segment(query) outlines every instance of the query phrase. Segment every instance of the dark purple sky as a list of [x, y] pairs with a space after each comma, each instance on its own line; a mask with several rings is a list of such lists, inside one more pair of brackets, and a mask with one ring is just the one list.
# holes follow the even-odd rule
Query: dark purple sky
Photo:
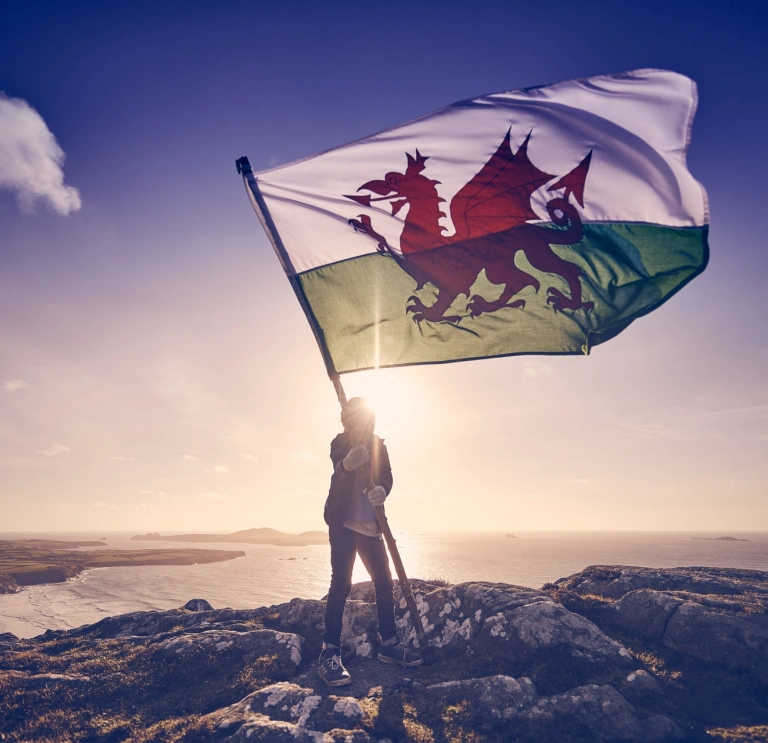
[[[689, 159], [691, 171], [708, 189], [712, 218], [710, 267], [666, 305], [584, 359], [508, 359], [395, 372], [388, 384], [408, 400], [408, 412], [388, 432], [399, 470], [406, 528], [648, 528], [768, 529], [768, 393], [766, 200], [768, 7], [764, 2], [478, 2], [5, 3], [0, 18], [0, 90], [38, 110], [66, 154], [65, 181], [80, 190], [83, 208], [64, 218], [43, 205], [24, 213], [10, 192], [0, 190], [0, 383], [21, 379], [28, 387], [0, 390], [0, 498], [13, 498], [5, 528], [159, 528], [272, 526], [295, 530], [319, 526], [327, 476], [326, 441], [336, 428], [336, 406], [308, 326], [248, 203], [233, 161], [245, 153], [257, 170], [333, 147], [464, 98], [566, 79], [646, 67], [668, 68], [691, 76], [699, 85], [700, 102]], [[457, 508], [471, 492], [478, 512], [455, 523], [438, 503], [436, 490]], [[365, 386], [364, 375], [351, 375], [348, 387]]]

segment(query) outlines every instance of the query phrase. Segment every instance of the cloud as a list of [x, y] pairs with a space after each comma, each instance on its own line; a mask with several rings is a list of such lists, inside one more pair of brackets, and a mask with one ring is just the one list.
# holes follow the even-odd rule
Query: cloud
[[164, 497], [168, 494], [164, 491], [158, 490], [159, 491], [147, 490], [139, 490], [140, 494], [157, 496]]
[[256, 462], [260, 461], [258, 457], [252, 454], [244, 453], [240, 452], [238, 456], [243, 459], [249, 461]]
[[309, 452], [303, 451], [292, 453], [292, 458], [296, 461], [305, 463], [319, 461], [319, 458]]
[[213, 467], [204, 469], [204, 472], [210, 473], [221, 474], [225, 474], [229, 473], [229, 468], [223, 465], [216, 465]]
[[109, 459], [113, 461], [124, 462], [133, 462], [137, 461], [136, 458], [128, 456], [121, 456], [110, 456]]
[[216, 492], [203, 492], [197, 494], [197, 497], [202, 498], [208, 499], [219, 500], [225, 499], [229, 497], [228, 495]]
[[184, 454], [182, 458], [183, 460], [188, 461], [198, 461], [198, 458], [193, 456], [189, 454]]
[[45, 449], [38, 450], [38, 453], [49, 457], [56, 456], [64, 453], [70, 451], [70, 448], [66, 446], [56, 442], [54, 442], [49, 448]]
[[94, 506], [104, 508], [109, 508], [115, 510], [122, 510], [120, 506], [101, 501], [97, 501], [93, 503]]
[[0, 91], [0, 188], [14, 192], [23, 211], [30, 211], [38, 200], [46, 201], [59, 214], [66, 215], [81, 208], [80, 194], [76, 188], [64, 185], [64, 175], [62, 166], [66, 156], [40, 114], [22, 99], [10, 98]]
[[528, 376], [534, 377], [546, 375], [551, 375], [552, 371], [552, 367], [550, 365], [540, 361], [527, 361], [523, 366], [523, 372]]
[[704, 413], [704, 417], [711, 419], [734, 418], [739, 419], [743, 418], [752, 419], [757, 418], [759, 419], [768, 417], [768, 405], [764, 404], [760, 404], [751, 406], [713, 411]]
[[30, 385], [26, 382], [20, 379], [14, 378], [3, 383], [3, 387], [6, 391], [11, 392], [15, 392], [26, 389], [29, 389]]
[[633, 436], [650, 439], [667, 439], [665, 438], [680, 439], [691, 438], [692, 436], [686, 435], [681, 429], [669, 427], [664, 422], [634, 424], [629, 422], [619, 424], [626, 429], [628, 435]]

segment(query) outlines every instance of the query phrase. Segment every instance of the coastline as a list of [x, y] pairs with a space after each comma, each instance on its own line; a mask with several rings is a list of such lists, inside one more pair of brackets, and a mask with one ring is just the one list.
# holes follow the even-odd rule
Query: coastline
[[[172, 566], [162, 565], [87, 571], [63, 583], [28, 586], [17, 594], [0, 595], [0, 624], [19, 636], [32, 637], [48, 629], [66, 629], [98, 621], [104, 617], [138, 611], [165, 611], [181, 605], [192, 596], [206, 598], [213, 606], [245, 609], [282, 603], [294, 598], [319, 599], [327, 592], [330, 573], [327, 545], [299, 547], [242, 544], [246, 558], [201, 565]], [[516, 532], [518, 539], [505, 539], [505, 531], [491, 534], [441, 534], [440, 539], [432, 536], [398, 535], [398, 544], [409, 575], [424, 575], [457, 583], [473, 579], [536, 588], [596, 564], [642, 565], [657, 568], [703, 565], [768, 571], [768, 536], [765, 532], [733, 533], [749, 542], [694, 541], [690, 538], [707, 532], [604, 533]], [[129, 539], [134, 532], [107, 534], [109, 547], [119, 550], [134, 550], [148, 546]], [[367, 579], [367, 574], [358, 560], [353, 582]], [[187, 546], [219, 548], [225, 544], [201, 544]], [[85, 538], [94, 536], [80, 533], [67, 536]]]
[[66, 582], [76, 577], [88, 568], [109, 567], [129, 567], [206, 564], [244, 557], [246, 553], [240, 550], [227, 550], [184, 548], [130, 550], [100, 549], [80, 552], [77, 547], [107, 546], [105, 542], [62, 541], [40, 540], [1, 540], [0, 545], [0, 594], [14, 594], [26, 586]]

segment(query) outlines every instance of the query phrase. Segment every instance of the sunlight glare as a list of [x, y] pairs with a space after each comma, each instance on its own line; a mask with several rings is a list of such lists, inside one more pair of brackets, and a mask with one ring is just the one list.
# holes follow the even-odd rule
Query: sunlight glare
[[394, 369], [384, 369], [358, 373], [343, 381], [348, 398], [359, 396], [363, 397], [372, 405], [376, 412], [376, 431], [382, 436], [391, 436], [407, 428], [411, 422], [412, 401], [412, 388], [405, 381], [402, 370]]

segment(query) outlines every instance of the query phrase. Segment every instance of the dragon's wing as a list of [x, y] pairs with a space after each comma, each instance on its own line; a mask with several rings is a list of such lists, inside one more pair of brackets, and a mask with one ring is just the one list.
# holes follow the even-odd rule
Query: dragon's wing
[[531, 194], [555, 176], [545, 173], [534, 166], [528, 158], [527, 149], [530, 133], [514, 155], [510, 146], [510, 132], [506, 136], [495, 153], [477, 174], [456, 194], [451, 203], [451, 216], [456, 232], [452, 242], [504, 231], [529, 220], [537, 217], [530, 204]]

